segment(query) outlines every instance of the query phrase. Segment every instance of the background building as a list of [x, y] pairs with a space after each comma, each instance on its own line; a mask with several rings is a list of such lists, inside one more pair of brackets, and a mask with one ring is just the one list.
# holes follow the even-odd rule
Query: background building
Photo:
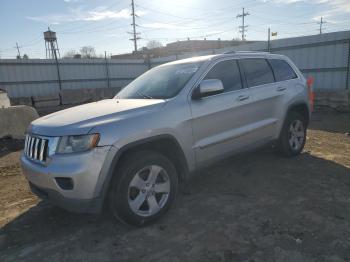
[[254, 43], [258, 41], [251, 41], [229, 40], [208, 40], [193, 40], [179, 41], [166, 44], [166, 46], [149, 49], [144, 47], [140, 50], [136, 52], [125, 54], [112, 55], [111, 58], [116, 59], [126, 58], [137, 59], [142, 59], [145, 55], [149, 55], [149, 56], [154, 58], [170, 56], [175, 55], [179, 55], [190, 52], [196, 52], [203, 51], [212, 50], [230, 47], [236, 46], [244, 44]]

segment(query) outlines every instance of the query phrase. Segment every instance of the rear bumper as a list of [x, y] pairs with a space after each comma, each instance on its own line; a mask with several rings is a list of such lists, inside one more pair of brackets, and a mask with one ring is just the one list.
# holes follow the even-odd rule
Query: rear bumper
[[102, 208], [103, 204], [103, 198], [85, 199], [74, 199], [66, 198], [56, 191], [51, 189], [45, 188], [41, 188], [37, 186], [30, 182], [29, 181], [29, 185], [32, 192], [40, 198], [49, 202], [56, 206], [71, 212], [78, 213], [89, 213], [96, 214], [100, 212]]

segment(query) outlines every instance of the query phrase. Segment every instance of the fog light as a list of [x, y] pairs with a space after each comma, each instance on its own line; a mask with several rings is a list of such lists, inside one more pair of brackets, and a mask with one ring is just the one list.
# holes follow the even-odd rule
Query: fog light
[[56, 177], [55, 179], [59, 187], [64, 190], [72, 190], [73, 188], [73, 180], [71, 178], [61, 177]]

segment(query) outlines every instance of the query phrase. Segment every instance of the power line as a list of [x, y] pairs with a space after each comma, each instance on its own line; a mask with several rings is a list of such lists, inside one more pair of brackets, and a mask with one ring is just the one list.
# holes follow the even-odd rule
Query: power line
[[245, 33], [247, 30], [245, 29], [249, 26], [247, 25], [245, 25], [245, 16], [251, 15], [248, 13], [250, 12], [245, 12], [243, 6], [242, 10], [242, 14], [238, 14], [236, 18], [240, 18], [241, 16], [242, 20], [242, 24], [243, 25], [239, 26], [241, 34], [242, 34], [242, 41], [246, 40], [245, 39]]
[[[229, 9], [235, 8], [242, 5], [244, 2], [245, 6], [246, 6], [258, 1], [260, 0], [251, 0], [249, 1], [244, 1], [240, 3], [234, 5], [230, 5], [225, 7], [220, 8], [210, 9], [206, 10], [209, 12], [206, 12], [196, 17], [184, 17], [178, 16], [168, 12], [161, 10], [157, 7], [156, 10], [154, 7], [153, 9], [148, 6], [146, 7], [142, 5], [138, 4], [136, 4], [136, 6], [149, 11], [158, 13], [168, 17], [172, 17], [184, 20], [195, 21], [193, 20], [198, 20], [198, 18], [202, 18], [206, 20], [207, 20], [208, 16], [209, 15], [214, 13], [216, 14], [219, 12], [225, 12]], [[260, 5], [256, 4], [255, 6]], [[264, 4], [263, 2], [260, 4]], [[171, 3], [168, 4], [172, 5]]]
[[[152, 22], [159, 23], [161, 23], [167, 26], [169, 26], [169, 28], [165, 28], [167, 27], [152, 28], [151, 26], [147, 26], [141, 25], [139, 27], [148, 29], [146, 30], [141, 31], [142, 34], [146, 32], [154, 31], [159, 30], [170, 29], [174, 30], [178, 29], [183, 31], [186, 30], [194, 30], [207, 29], [213, 27], [217, 28], [217, 26], [228, 25], [228, 23], [232, 20], [227, 18], [225, 19], [220, 19], [215, 23], [210, 23], [204, 24], [201, 26], [197, 26], [193, 27], [183, 26], [183, 27], [180, 25], [188, 25], [188, 23], [182, 23], [184, 22], [178, 23], [166, 23], [152, 19]], [[175, 28], [170, 28], [172, 26]], [[177, 28], [175, 27], [180, 26]]]
[[[203, 14], [202, 12], [196, 16], [188, 17], [183, 17], [177, 16], [170, 12], [163, 12], [158, 9], [150, 9], [147, 5], [147, 7], [139, 6], [138, 3], [132, 0], [132, 5], [133, 9], [131, 14], [133, 19], [132, 24], [132, 33], [133, 38], [131, 39], [134, 43], [135, 50], [137, 50], [137, 43], [139, 46], [141, 41], [137, 42], [141, 38], [137, 36], [141, 33], [144, 37], [144, 33], [159, 30], [176, 30], [176, 29], [185, 31], [188, 30], [196, 30], [206, 29], [212, 27], [220, 27], [221, 30], [229, 29], [232, 19], [232, 14], [223, 12], [229, 8], [221, 8], [210, 11]], [[275, 16], [271, 17], [252, 15], [259, 18], [273, 21], [268, 25], [280, 25], [281, 27], [293, 25], [304, 25], [313, 24], [314, 26], [310, 29], [305, 28], [301, 31], [293, 32], [282, 30], [282, 35], [291, 35], [305, 32], [305, 30], [313, 30], [313, 35], [318, 28], [315, 21], [311, 22], [307, 22], [300, 19], [299, 23], [294, 20], [288, 23], [288, 19], [276, 18]], [[101, 24], [94, 26], [90, 24], [81, 25], [78, 27], [64, 31], [62, 33], [71, 34], [82, 33], [105, 32], [119, 28], [130, 26], [121, 24], [120, 27], [112, 27], [115, 21]], [[139, 7], [142, 9], [151, 10], [150, 14], [156, 12], [162, 15], [168, 22], [162, 22], [163, 19], [156, 19], [155, 21], [151, 15], [151, 18], [145, 17], [138, 17], [135, 11], [135, 6], [138, 14], [139, 10]], [[248, 25], [245, 25], [245, 16], [250, 15], [247, 11], [246, 14], [244, 8], [242, 14], [237, 15], [237, 18], [242, 18], [242, 26], [239, 27], [242, 34], [242, 40], [245, 40]], [[333, 24], [331, 21], [325, 22], [321, 17], [321, 22], [317, 22], [320, 26], [319, 30], [321, 34], [325, 29], [328, 33], [329, 28], [342, 27], [344, 26]], [[157, 28], [157, 25], [145, 25], [144, 28], [151, 28], [149, 29], [140, 29], [135, 20], [142, 26], [141, 19], [149, 20], [167, 25], [169, 27]], [[37, 40], [35, 39], [27, 44], [21, 42], [19, 47], [22, 54], [27, 51], [26, 47], [36, 45], [42, 40]], [[207, 35], [189, 37], [192, 38], [190, 39], [211, 36], [230, 31], [214, 31], [214, 34], [209, 34], [204, 30], [200, 32], [197, 31], [198, 35], [207, 33]], [[251, 6], [252, 3], [260, 4], [260, 0], [249, 0], [244, 3], [245, 7], [251, 11], [251, 8], [255, 8], [256, 5]], [[254, 27], [266, 27], [266, 25], [261, 24], [254, 25], [249, 22], [249, 30], [256, 32], [264, 32], [264, 36], [266, 31], [259, 31]], [[211, 13], [216, 12], [216, 19], [205, 19], [209, 16], [206, 13]], [[182, 38], [151, 38], [154, 39], [187, 39], [187, 36]], [[14, 54], [19, 51], [12, 47], [11, 49]], [[189, 32], [182, 32], [182, 35], [178, 34], [180, 37], [187, 33], [192, 34]], [[105, 42], [106, 39], [101, 39], [97, 42]], [[183, 25], [185, 26], [176, 28], [175, 25]], [[2, 53], [6, 53], [6, 49], [2, 49]], [[77, 28], [81, 28], [84, 27], [83, 30], [77, 30]], [[207, 10], [202, 8], [198, 10], [206, 11]], [[227, 16], [231, 16], [229, 22]], [[96, 24], [96, 20], [90, 23]], [[338, 23], [346, 23], [344, 20]], [[115, 38], [115, 35], [108, 38]], [[168, 20], [174, 20], [174, 23]], [[149, 37], [145, 38], [143, 37], [143, 39], [149, 39]], [[299, 14], [296, 18], [302, 15]], [[175, 20], [180, 20], [181, 17], [181, 22]], [[323, 26], [326, 22], [327, 25]], [[172, 29], [171, 26], [175, 26]], [[112, 42], [108, 44], [113, 44]], [[118, 34], [117, 36], [119, 40]]]
[[194, 36], [190, 37], [181, 37], [165, 38], [148, 38], [148, 39], [169, 40], [175, 40], [179, 41], [180, 40], [195, 39], [199, 39], [208, 37], [216, 35], [219, 35], [224, 33], [231, 32], [234, 30], [232, 29], [228, 30], [226, 30], [218, 32], [211, 33], [203, 35]]
[[[96, 25], [97, 24], [95, 23], [100, 21], [92, 20], [91, 21], [85, 20], [81, 20], [84, 22], [88, 22], [83, 24], [74, 27], [74, 26], [69, 28], [69, 25], [67, 29], [63, 28], [63, 31], [57, 30], [56, 32], [61, 34], [62, 33], [76, 33], [80, 32], [80, 29], [83, 28], [88, 27], [92, 25]], [[121, 2], [117, 2], [113, 4], [108, 6], [105, 6], [103, 10], [110, 10], [118, 6], [120, 6]], [[124, 5], [119, 8], [123, 8], [121, 10], [125, 9], [129, 6], [128, 5]], [[59, 27], [60, 27], [60, 25], [56, 25]], [[65, 27], [65, 25], [62, 26]], [[98, 27], [100, 27], [99, 25]], [[95, 28], [94, 26], [93, 28]]]
[[[113, 31], [117, 29], [119, 29], [126, 28], [130, 26], [129, 24], [125, 24], [117, 27], [113, 26], [114, 27], [109, 27], [101, 26], [89, 29], [82, 30], [80, 31], [71, 32], [59, 33], [62, 34], [66, 35], [69, 34], [77, 35], [84, 34], [89, 34], [99, 32], [104, 32]], [[114, 21], [108, 24], [113, 24], [116, 22]]]
[[[260, 20], [268, 20], [273, 22], [268, 24], [273, 25], [282, 25], [280, 26], [301, 25], [314, 24], [314, 21], [309, 21], [311, 20], [304, 21], [304, 20], [299, 22], [295, 21], [295, 19], [292, 20], [294, 21], [287, 20], [287, 18], [279, 19], [269, 17], [259, 16], [261, 15], [252, 14], [252, 17], [255, 17], [259, 19]], [[259, 27], [264, 27], [267, 25], [264, 23], [259, 23], [261, 24], [252, 25], [250, 26]]]

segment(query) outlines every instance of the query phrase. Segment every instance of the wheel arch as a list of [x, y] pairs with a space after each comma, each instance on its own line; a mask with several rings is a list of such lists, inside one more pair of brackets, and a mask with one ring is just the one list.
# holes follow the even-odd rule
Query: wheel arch
[[115, 152], [112, 160], [108, 168], [107, 173], [104, 179], [100, 195], [104, 201], [110, 187], [111, 182], [114, 175], [114, 172], [118, 165], [129, 153], [141, 150], [153, 150], [162, 154], [163, 154], [172, 161], [174, 165], [179, 176], [180, 181], [184, 181], [188, 178], [189, 170], [188, 163], [186, 159], [185, 155], [179, 143], [175, 137], [171, 135], [166, 134], [162, 135], [159, 135], [135, 141], [128, 144], [119, 149], [114, 149]]
[[310, 120], [310, 110], [308, 104], [304, 102], [298, 102], [300, 103], [295, 103], [290, 105], [287, 110], [286, 115], [285, 113], [285, 118], [287, 117], [289, 113], [294, 112], [296, 112], [300, 114], [304, 117], [305, 117], [306, 123], [306, 125], [308, 125]]

